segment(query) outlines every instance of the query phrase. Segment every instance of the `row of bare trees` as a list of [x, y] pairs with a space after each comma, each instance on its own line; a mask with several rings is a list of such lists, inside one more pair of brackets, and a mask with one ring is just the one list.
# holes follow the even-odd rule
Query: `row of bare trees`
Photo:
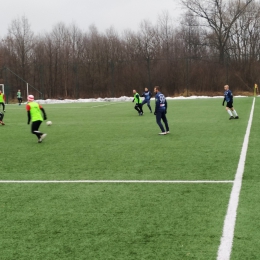
[[6, 36], [1, 38], [0, 49], [0, 57], [1, 79], [9, 92], [10, 98], [14, 97], [16, 91], [19, 87], [25, 93], [25, 82], [29, 82], [37, 91], [30, 87], [30, 92], [44, 98], [72, 98], [105, 97], [129, 95], [134, 88], [140, 91], [145, 87], [151, 88], [155, 85], [160, 85], [166, 95], [212, 94], [222, 91], [222, 86], [228, 82], [235, 91], [251, 91], [254, 84], [259, 82], [260, 58], [260, 3], [253, 0], [180, 0], [186, 10], [182, 17], [181, 21], [175, 22], [167, 11], [161, 14], [155, 26], [148, 21], [142, 21], [138, 32], [127, 30], [122, 34], [118, 34], [112, 27], [102, 34], [94, 25], [90, 26], [87, 32], [83, 32], [75, 25], [67, 26], [62, 23], [57, 24], [52, 31], [43, 35], [35, 35], [30, 27], [29, 21], [24, 17], [12, 21]]

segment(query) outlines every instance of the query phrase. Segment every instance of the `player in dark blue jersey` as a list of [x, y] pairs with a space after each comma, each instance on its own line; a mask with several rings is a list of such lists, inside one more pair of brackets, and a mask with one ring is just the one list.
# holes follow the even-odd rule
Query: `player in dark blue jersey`
[[143, 93], [141, 97], [144, 97], [144, 99], [142, 103], [142, 105], [147, 104], [148, 107], [150, 111], [150, 113], [152, 113], [152, 109], [150, 105], [150, 101], [152, 96], [152, 93], [147, 89], [149, 88], [145, 88], [145, 92]]
[[230, 116], [229, 120], [235, 119], [239, 119], [239, 117], [236, 111], [233, 106], [233, 95], [228, 85], [225, 85], [224, 88], [225, 91], [224, 94], [223, 106], [225, 105], [225, 101], [226, 103], [227, 101], [226, 110]]
[[[169, 130], [168, 122], [166, 117], [167, 111], [167, 102], [165, 97], [160, 91], [158, 86], [154, 88], [154, 92], [156, 93], [155, 98], [155, 110], [154, 114], [156, 115], [156, 121], [159, 126], [161, 130], [161, 134], [160, 132], [159, 135], [165, 135], [170, 133]], [[165, 129], [161, 122], [162, 119], [165, 125]], [[166, 132], [165, 130], [166, 127]]]

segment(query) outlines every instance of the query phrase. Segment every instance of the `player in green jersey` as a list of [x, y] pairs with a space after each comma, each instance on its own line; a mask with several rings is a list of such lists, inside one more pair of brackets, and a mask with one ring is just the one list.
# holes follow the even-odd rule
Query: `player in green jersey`
[[17, 96], [17, 97], [19, 105], [21, 105], [22, 101], [21, 91], [19, 90], [18, 89]]
[[134, 108], [136, 109], [134, 110], [138, 110], [137, 111], [140, 117], [141, 116], [143, 115], [142, 102], [140, 95], [135, 91], [137, 90], [133, 90], [134, 98], [132, 102], [135, 102], [136, 104]]
[[[41, 143], [43, 140], [47, 135], [39, 131], [39, 128], [43, 120], [46, 120], [47, 118], [45, 111], [42, 106], [35, 102], [34, 101], [34, 97], [33, 95], [29, 95], [27, 99], [28, 101], [26, 107], [28, 118], [28, 123], [29, 125], [31, 120], [32, 121], [31, 130], [32, 134], [34, 134], [36, 135], [38, 139], [38, 143]], [[43, 117], [42, 115], [43, 113]]]
[[5, 96], [0, 89], [0, 104], [1, 104], [3, 108], [3, 112], [5, 112]]

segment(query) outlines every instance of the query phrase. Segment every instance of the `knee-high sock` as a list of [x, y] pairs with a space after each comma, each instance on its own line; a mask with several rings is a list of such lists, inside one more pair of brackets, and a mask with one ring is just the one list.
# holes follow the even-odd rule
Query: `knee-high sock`
[[238, 115], [236, 111], [237, 110], [233, 110], [233, 114], [234, 114], [236, 118]]
[[232, 112], [230, 111], [232, 110], [229, 110], [227, 111], [230, 116], [233, 116]]

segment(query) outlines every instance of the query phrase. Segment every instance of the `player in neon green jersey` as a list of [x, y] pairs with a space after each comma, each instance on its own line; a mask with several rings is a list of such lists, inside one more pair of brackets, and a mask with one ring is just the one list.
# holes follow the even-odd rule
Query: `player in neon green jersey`
[[137, 90], [133, 90], [134, 98], [132, 102], [135, 102], [136, 104], [134, 108], [136, 109], [134, 110], [138, 110], [137, 111], [140, 117], [141, 116], [143, 115], [142, 102], [140, 95], [135, 91]]
[[21, 92], [22, 91], [18, 90], [17, 95], [17, 97], [19, 105], [21, 105], [22, 101], [22, 97]]
[[[39, 130], [39, 128], [43, 120], [46, 120], [47, 118], [45, 111], [42, 106], [35, 102], [34, 101], [34, 97], [33, 95], [29, 95], [27, 99], [28, 101], [26, 107], [28, 118], [28, 123], [29, 125], [31, 120], [32, 121], [31, 130], [32, 134], [34, 134], [36, 135], [38, 139], [38, 143], [41, 143], [43, 139], [47, 136], [47, 134], [41, 133]], [[42, 115], [43, 113], [43, 117]]]
[[2, 104], [3, 110], [4, 113], [5, 111], [5, 95], [3, 94], [1, 90], [0, 91], [0, 104]]

